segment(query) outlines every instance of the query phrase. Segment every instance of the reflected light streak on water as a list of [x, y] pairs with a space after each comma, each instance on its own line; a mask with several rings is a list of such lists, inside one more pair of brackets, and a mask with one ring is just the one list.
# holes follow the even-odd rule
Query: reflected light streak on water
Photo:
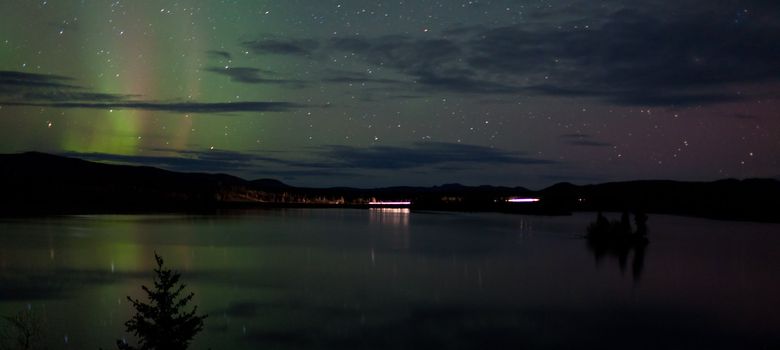
[[154, 251], [164, 256], [167, 265], [181, 272], [200, 310], [211, 315], [202, 334], [196, 337], [192, 349], [213, 349], [430, 348], [494, 349], [512, 348], [776, 348], [780, 331], [780, 304], [779, 263], [780, 225], [714, 221], [658, 215], [649, 217], [649, 247], [644, 253], [641, 280], [635, 278], [612, 247], [590, 247], [583, 236], [595, 212], [562, 218], [481, 213], [412, 212], [406, 208], [375, 208], [367, 210], [270, 210], [218, 216], [102, 216], [0, 221], [0, 316], [11, 315], [28, 308], [46, 318], [51, 349], [61, 349], [66, 334], [70, 349], [107, 348], [126, 336], [123, 323], [131, 316], [125, 296], [142, 297], [141, 284], [150, 284]]

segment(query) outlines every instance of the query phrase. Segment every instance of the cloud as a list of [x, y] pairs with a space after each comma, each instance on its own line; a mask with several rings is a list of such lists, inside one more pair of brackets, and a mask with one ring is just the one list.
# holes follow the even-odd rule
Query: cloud
[[213, 113], [215, 114], [237, 112], [282, 112], [303, 107], [297, 104], [285, 102], [218, 102], [214, 103], [192, 102], [158, 102], [136, 101], [126, 101], [124, 102], [109, 103], [95, 102], [67, 102], [47, 103], [25, 102], [0, 102], [0, 104], [15, 106], [28, 106], [58, 108], [93, 109], [101, 109], [106, 110], [115, 109], [120, 110], [125, 109], [198, 114], [199, 113]]
[[555, 164], [554, 161], [529, 157], [513, 152], [483, 146], [432, 142], [424, 143], [420, 142], [407, 147], [395, 146], [376, 146], [364, 148], [334, 145], [311, 148], [306, 151], [286, 152], [242, 152], [222, 150], [195, 150], [149, 149], [147, 154], [135, 155], [120, 155], [116, 154], [67, 152], [60, 155], [96, 161], [135, 165], [143, 165], [183, 172], [198, 172], [239, 174], [253, 178], [266, 177], [281, 177], [285, 179], [335, 177], [367, 178], [374, 171], [395, 170], [410, 171], [446, 169], [450, 172], [468, 171], [492, 166], [513, 165], [544, 165]]
[[231, 81], [248, 84], [273, 84], [283, 86], [290, 88], [302, 88], [315, 83], [336, 83], [359, 84], [367, 84], [372, 83], [377, 84], [404, 85], [410, 83], [399, 80], [384, 78], [363, 72], [331, 69], [326, 69], [322, 72], [323, 77], [319, 79], [313, 79], [309, 81], [294, 79], [289, 79], [267, 78], [264, 76], [279, 76], [273, 71], [250, 67], [211, 67], [204, 70], [229, 77]]
[[[398, 74], [397, 87], [409, 90], [410, 86], [426, 92], [447, 92], [492, 95], [520, 94], [599, 99], [617, 105], [688, 106], [740, 101], [758, 96], [747, 93], [737, 94], [732, 87], [739, 85], [777, 84], [780, 79], [780, 51], [776, 43], [780, 41], [780, 27], [757, 10], [776, 11], [778, 6], [754, 1], [744, 5], [755, 9], [751, 12], [735, 11], [727, 6], [692, 0], [697, 6], [688, 7], [659, 2], [648, 2], [642, 5], [601, 8], [586, 6], [579, 12], [549, 10], [543, 20], [517, 25], [495, 27], [467, 26], [450, 28], [437, 38], [408, 35], [390, 35], [375, 37], [340, 37], [315, 41], [308, 39], [277, 39], [244, 43], [257, 49], [252, 52], [298, 55], [319, 59], [347, 54], [366, 63], [387, 68]], [[359, 78], [342, 77], [329, 79], [334, 82], [351, 81], [360, 82]]]
[[467, 66], [462, 60], [468, 49], [455, 41], [447, 39], [420, 39], [405, 35], [390, 35], [377, 38], [346, 38], [334, 39], [329, 43], [331, 49], [355, 54], [372, 64], [390, 67], [409, 77], [409, 82], [416, 84], [420, 88], [443, 91], [465, 93], [507, 93], [518, 92], [522, 88], [479, 77], [479, 71]]
[[[395, 84], [406, 90], [412, 87], [463, 93], [506, 93], [519, 92], [521, 88], [479, 78], [475, 70], [464, 65], [459, 59], [464, 53], [464, 49], [455, 42], [447, 39], [417, 39], [407, 35], [389, 35], [376, 38], [337, 38], [314, 44], [310, 40], [296, 39], [283, 40], [279, 39], [272, 40], [275, 46], [295, 48], [299, 49], [279, 50], [274, 53], [315, 57], [325, 56], [343, 52], [354, 54], [371, 64], [379, 66], [387, 66], [396, 70], [408, 79], [403, 80], [374, 76], [359, 72], [325, 69], [325, 77], [320, 81], [338, 83], [373, 83]], [[324, 55], [315, 55], [314, 49], [320, 49]], [[302, 42], [307, 42], [307, 49], [300, 48]], [[268, 53], [262, 50], [262, 54]]]
[[251, 84], [271, 84], [288, 85], [294, 87], [301, 87], [305, 86], [306, 82], [299, 80], [271, 79], [263, 78], [260, 74], [273, 75], [271, 71], [248, 67], [235, 67], [223, 68], [212, 67], [204, 70], [211, 72], [230, 77], [232, 81]]
[[47, 101], [51, 102], [76, 101], [121, 101], [133, 97], [129, 95], [112, 94], [87, 91], [86, 89], [80, 86], [73, 84], [74, 78], [59, 75], [30, 73], [15, 71], [0, 71], [0, 96], [4, 99], [19, 103], [25, 101]]
[[554, 161], [529, 157], [517, 153], [484, 146], [437, 142], [419, 142], [409, 146], [383, 146], [359, 147], [339, 145], [329, 145], [313, 149], [310, 152], [314, 160], [304, 160], [265, 156], [255, 156], [254, 160], [292, 167], [317, 170], [330, 169], [377, 170], [396, 169], [403, 170], [428, 167], [453, 166], [458, 165], [462, 169], [467, 169], [477, 165], [539, 165], [554, 164]]
[[125, 100], [129, 98], [135, 97], [135, 95], [125, 95], [90, 92], [64, 91], [41, 90], [37, 91], [24, 92], [18, 95], [20, 101], [43, 101], [56, 102], [79, 101], [88, 101], [117, 102]]
[[[373, 146], [364, 148], [340, 145], [328, 145], [310, 150], [311, 159], [307, 160], [263, 155], [255, 155], [252, 159], [256, 161], [275, 164], [297, 169], [312, 170], [318, 173], [335, 169], [341, 172], [345, 169], [360, 170], [380, 170], [395, 169], [404, 170], [429, 167], [453, 167], [458, 164], [458, 169], [465, 170], [477, 165], [539, 165], [554, 164], [554, 161], [529, 157], [514, 152], [506, 151], [484, 146], [437, 142], [419, 142], [407, 147], [395, 146]], [[287, 175], [302, 175], [295, 173], [290, 173]]]
[[678, 106], [699, 105], [730, 102], [744, 100], [748, 96], [729, 93], [691, 92], [678, 93], [670, 90], [659, 91], [653, 90], [635, 91], [611, 89], [606, 90], [596, 86], [587, 87], [583, 86], [573, 87], [563, 87], [550, 84], [529, 87], [528, 90], [534, 93], [564, 97], [600, 98], [608, 102], [619, 105], [670, 106], [668, 105]]
[[246, 101], [240, 102], [171, 102], [149, 101], [134, 99], [139, 96], [104, 93], [87, 91], [81, 87], [69, 83], [73, 78], [56, 75], [38, 74], [13, 71], [0, 71], [0, 104], [10, 106], [25, 106], [34, 107], [118, 110], [127, 109], [182, 113], [211, 113], [215, 114], [241, 112], [281, 112], [303, 107], [304, 106], [288, 102]]
[[242, 42], [242, 46], [254, 53], [263, 55], [267, 54], [284, 55], [310, 56], [319, 46], [319, 42], [311, 39], [283, 39], [266, 39]]
[[231, 60], [232, 56], [229, 52], [220, 50], [207, 50], [206, 53], [211, 56], [217, 58], [227, 60]]
[[775, 44], [780, 38], [777, 31], [759, 24], [733, 25], [699, 15], [659, 16], [637, 11], [622, 10], [609, 15], [604, 22], [589, 29], [567, 29], [551, 28], [529, 31], [520, 26], [493, 28], [474, 36], [467, 45], [474, 50], [468, 59], [471, 67], [480, 67], [485, 73], [512, 78], [528, 78], [530, 90], [549, 95], [596, 97], [618, 104], [635, 105], [692, 105], [734, 101], [743, 98], [723, 88], [729, 84], [777, 81], [780, 76], [780, 66], [775, 64], [780, 58], [780, 53]]
[[416, 73], [417, 78], [416, 82], [420, 83], [429, 88], [450, 92], [469, 93], [496, 94], [501, 94], [516, 93], [524, 91], [523, 87], [518, 87], [498, 82], [490, 81], [477, 78], [475, 72], [464, 72], [463, 74], [451, 75], [425, 71], [420, 71]]
[[68, 77], [56, 75], [30, 73], [15, 71], [0, 71], [0, 92], [4, 88], [8, 87], [15, 88], [57, 88], [76, 89], [80, 87], [68, 83], [74, 79]]
[[405, 35], [391, 35], [372, 39], [360, 39], [356, 38], [336, 40], [332, 40], [332, 46], [343, 51], [348, 51], [360, 54], [373, 63], [384, 63], [407, 72], [417, 72], [422, 70], [453, 71], [461, 65], [454, 63], [464, 52], [462, 47], [452, 40], [446, 39], [420, 39]]
[[364, 72], [360, 72], [332, 69], [327, 69], [323, 72], [325, 77], [321, 81], [335, 83], [355, 83], [359, 84], [364, 83], [397, 84], [404, 84], [405, 82], [400, 80], [394, 79], [380, 78], [375, 75]]

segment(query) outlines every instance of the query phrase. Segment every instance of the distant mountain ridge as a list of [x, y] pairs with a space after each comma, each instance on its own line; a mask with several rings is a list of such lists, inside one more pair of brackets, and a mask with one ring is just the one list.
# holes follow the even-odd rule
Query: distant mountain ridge
[[[723, 180], [711, 182], [684, 182], [665, 180], [619, 182], [580, 186], [568, 183], [559, 183], [539, 191], [533, 191], [522, 187], [470, 186], [452, 184], [430, 187], [414, 187], [410, 186], [364, 189], [342, 187], [330, 188], [300, 188], [272, 179], [246, 180], [226, 174], [180, 173], [151, 167], [107, 164], [36, 152], [17, 154], [0, 154], [0, 205], [3, 215], [66, 213], [179, 211], [208, 211], [223, 208], [263, 206], [342, 206], [365, 207], [370, 200], [411, 200], [413, 209], [516, 212], [542, 214], [566, 214], [575, 211], [639, 211], [726, 219], [780, 222], [780, 181], [772, 179]], [[506, 199], [519, 196], [541, 198], [537, 204], [509, 204]]]

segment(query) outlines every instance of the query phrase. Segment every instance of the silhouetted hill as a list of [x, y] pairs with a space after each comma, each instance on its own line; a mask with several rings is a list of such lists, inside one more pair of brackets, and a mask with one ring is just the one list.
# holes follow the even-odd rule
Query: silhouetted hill
[[[452, 184], [430, 187], [393, 187], [369, 189], [345, 188], [299, 188], [271, 179], [248, 181], [230, 175], [175, 172], [149, 167], [105, 164], [35, 152], [0, 155], [0, 205], [3, 215], [61, 213], [205, 210], [238, 206], [349, 206], [366, 207], [371, 200], [392, 201], [411, 200], [413, 209], [515, 212], [541, 214], [566, 214], [575, 211], [637, 211], [729, 219], [780, 222], [780, 182], [772, 179], [723, 180], [712, 182], [636, 181], [579, 186], [568, 183], [560, 183], [539, 191], [532, 191], [522, 187], [472, 186]], [[506, 203], [510, 197], [534, 197], [542, 199], [535, 203]]]
[[597, 210], [610, 211], [639, 210], [652, 213], [661, 213], [726, 219], [772, 221], [780, 221], [780, 181], [772, 179], [748, 179], [744, 180], [728, 179], [711, 182], [685, 182], [657, 180], [620, 182], [581, 186], [576, 186], [569, 184], [558, 184], [540, 191], [540, 196], [576, 210]]
[[0, 203], [5, 212], [62, 212], [191, 209], [213, 207], [227, 198], [223, 197], [231, 188], [244, 188], [245, 180], [228, 175], [196, 174], [183, 174], [150, 167], [102, 164], [71, 158], [33, 152], [20, 154], [0, 155], [0, 187], [3, 193]]
[[272, 179], [259, 179], [251, 181], [251, 185], [255, 188], [260, 189], [276, 190], [283, 189], [289, 189], [294, 188], [278, 180]]

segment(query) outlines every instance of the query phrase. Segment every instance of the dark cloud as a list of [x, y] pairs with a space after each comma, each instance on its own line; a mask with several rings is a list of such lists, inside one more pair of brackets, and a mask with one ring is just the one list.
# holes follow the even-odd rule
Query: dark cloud
[[39, 74], [14, 71], [0, 71], [0, 96], [4, 99], [19, 103], [24, 101], [57, 102], [89, 101], [93, 102], [122, 101], [134, 96], [124, 95], [94, 92], [90, 92], [79, 86], [72, 83], [73, 78], [64, 76], [48, 74]]
[[[692, 1], [693, 6], [668, 13], [669, 6], [659, 2], [650, 2], [641, 6], [621, 7], [611, 11], [587, 7], [577, 16], [550, 11], [548, 21], [504, 27], [468, 26], [449, 28], [438, 39], [408, 35], [391, 35], [376, 37], [342, 37], [315, 42], [303, 39], [275, 39], [244, 43], [256, 52], [327, 57], [348, 54], [373, 65], [390, 68], [408, 79], [395, 81], [403, 88], [414, 86], [421, 90], [463, 93], [544, 95], [598, 99], [619, 105], [688, 106], [740, 101], [754, 96], [745, 93], [737, 94], [732, 87], [738, 84], [772, 84], [780, 81], [780, 27], [761, 13], [736, 11], [728, 6]], [[328, 79], [335, 82], [361, 82], [360, 78], [346, 76]], [[777, 7], [759, 3], [744, 4], [772, 11]]]
[[[326, 56], [344, 52], [356, 55], [369, 63], [379, 66], [386, 66], [396, 70], [408, 79], [402, 80], [371, 76], [360, 72], [343, 71], [339, 74], [332, 74], [335, 70], [326, 70], [322, 81], [329, 82], [366, 83], [371, 82], [398, 85], [398, 88], [408, 89], [412, 87], [463, 93], [508, 93], [519, 92], [523, 88], [480, 78], [477, 70], [467, 66], [461, 59], [465, 52], [459, 43], [446, 39], [419, 39], [406, 35], [389, 35], [376, 38], [337, 38], [315, 45], [311, 44], [307, 45], [313, 49], [320, 48], [324, 55], [316, 55], [310, 50], [290, 50], [286, 54], [314, 56]], [[282, 46], [299, 47], [301, 42], [308, 42], [308, 40], [290, 39], [285, 41], [281, 40], [273, 40], [274, 44]]]
[[268, 54], [287, 55], [310, 56], [319, 46], [319, 42], [309, 39], [296, 39], [298, 40], [284, 39], [266, 39], [250, 41], [245, 41], [241, 44], [253, 53], [263, 55]]
[[606, 96], [601, 96], [606, 100], [613, 103], [621, 105], [667, 106], [681, 106], [703, 105], [743, 101], [748, 97], [746, 96], [734, 93], [683, 93], [679, 94], [671, 92], [660, 91], [648, 92], [636, 91], [638, 92], [620, 92]]
[[326, 69], [324, 72], [323, 82], [342, 83], [355, 83], [359, 84], [364, 83], [397, 84], [404, 84], [405, 82], [395, 79], [380, 78], [375, 75], [364, 72], [359, 72], [342, 70]]
[[590, 90], [585, 87], [564, 87], [548, 84], [529, 87], [527, 91], [540, 94], [551, 95], [562, 97], [582, 97], [599, 98], [618, 105], [675, 106], [700, 105], [744, 100], [747, 96], [730, 93], [689, 92], [683, 93], [677, 93], [669, 90], [661, 91], [646, 90], [642, 91], [621, 91], [613, 89], [608, 91], [592, 86]]
[[387, 36], [366, 41], [367, 46], [356, 52], [364, 54], [367, 58], [375, 63], [385, 63], [409, 73], [424, 71], [459, 73], [464, 67], [454, 62], [464, 53], [462, 47], [452, 40], [444, 39], [418, 39], [407, 36]]
[[211, 72], [229, 77], [232, 81], [249, 84], [272, 84], [284, 86], [291, 88], [302, 88], [315, 83], [332, 83], [365, 84], [369, 83], [401, 85], [409, 83], [400, 80], [384, 78], [364, 72], [329, 69], [324, 70], [322, 78], [308, 81], [296, 79], [288, 79], [268, 78], [268, 76], [279, 76], [273, 71], [249, 67], [230, 67], [226, 68], [216, 67], [205, 68], [206, 71]]
[[741, 96], [724, 92], [723, 86], [735, 83], [758, 83], [777, 80], [780, 76], [780, 66], [775, 64], [780, 58], [780, 51], [775, 44], [780, 38], [779, 32], [758, 24], [737, 25], [708, 17], [691, 15], [662, 17], [635, 11], [624, 11], [611, 14], [602, 24], [589, 29], [567, 29], [553, 28], [529, 31], [520, 26], [497, 28], [487, 30], [471, 38], [468, 45], [474, 50], [468, 59], [471, 67], [479, 67], [483, 72], [508, 77], [528, 77], [531, 90], [550, 95], [599, 97], [617, 104], [680, 105], [705, 104], [738, 100]]
[[68, 83], [74, 79], [71, 78], [57, 75], [29, 73], [16, 71], [0, 71], [0, 89], [6, 87], [17, 88], [58, 88], [75, 89], [80, 87]]
[[449, 92], [470, 93], [499, 94], [516, 93], [524, 91], [523, 88], [497, 82], [477, 78], [475, 72], [471, 72], [465, 71], [460, 74], [452, 75], [426, 71], [418, 71], [416, 74], [416, 82], [422, 84], [426, 87]]
[[156, 111], [179, 113], [213, 113], [218, 114], [222, 113], [245, 112], [281, 112], [303, 107], [301, 105], [285, 102], [223, 102], [213, 103], [191, 102], [157, 102], [135, 101], [127, 101], [123, 102], [110, 103], [94, 102], [71, 102], [49, 103], [23, 102], [4, 102], [3, 105], [20, 106], [28, 106], [58, 108], [95, 109], [105, 109], [103, 110], [115, 109], [119, 110], [124, 109]]
[[[129, 109], [168, 112], [183, 113], [212, 113], [216, 114], [240, 112], [281, 112], [303, 107], [301, 105], [285, 102], [248, 101], [242, 102], [167, 102], [136, 100], [131, 98], [138, 96], [103, 93], [87, 91], [80, 87], [66, 83], [73, 78], [55, 75], [48, 75], [11, 71], [0, 71], [0, 95], [3, 99], [0, 104], [11, 106], [20, 106], [62, 108], [95, 109]], [[236, 77], [242, 74], [240, 69]]]
[[238, 67], [220, 68], [212, 67], [205, 70], [230, 77], [232, 81], [251, 84], [271, 84], [288, 85], [292, 87], [303, 87], [306, 83], [300, 80], [274, 79], [263, 78], [261, 74], [270, 75], [274, 74], [271, 71], [247, 67]]
[[410, 36], [400, 35], [391, 35], [372, 39], [364, 38], [347, 38], [335, 39], [330, 42], [331, 49], [355, 53], [372, 64], [391, 67], [408, 76], [413, 83], [419, 88], [465, 93], [508, 93], [520, 91], [518, 87], [507, 85], [503, 83], [480, 78], [478, 71], [466, 65], [462, 60], [467, 50], [457, 42], [447, 39], [417, 39]]
[[25, 92], [18, 95], [22, 101], [43, 101], [56, 102], [79, 101], [90, 101], [113, 102], [123, 101], [129, 98], [136, 97], [135, 95], [125, 95], [89, 92], [44, 90]]
[[207, 50], [206, 53], [211, 56], [214, 57], [227, 60], [231, 60], [232, 56], [229, 52], [220, 50]]
[[[407, 147], [379, 146], [364, 148], [331, 145], [297, 152], [258, 152], [252, 153], [221, 150], [208, 150], [202, 151], [163, 149], [149, 149], [149, 155], [122, 155], [103, 153], [88, 153], [68, 152], [61, 155], [96, 161], [149, 166], [184, 172], [214, 172], [239, 173], [254, 177], [269, 176], [287, 179], [340, 176], [338, 177], [366, 177], [372, 170], [405, 169], [418, 169], [422, 170], [445, 169], [451, 172], [472, 170], [476, 167], [485, 167], [507, 165], [544, 165], [556, 163], [549, 160], [527, 157], [518, 153], [482, 146], [446, 143], [420, 142]], [[309, 159], [300, 159], [300, 155], [307, 155]]]

